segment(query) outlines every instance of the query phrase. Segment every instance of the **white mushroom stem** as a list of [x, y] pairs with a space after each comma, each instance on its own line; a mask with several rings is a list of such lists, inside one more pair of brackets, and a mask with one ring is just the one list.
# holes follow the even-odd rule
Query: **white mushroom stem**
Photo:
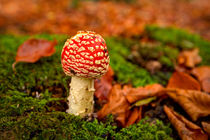
[[94, 79], [84, 78], [79, 77], [75, 76], [73, 76], [71, 80], [70, 87], [70, 91], [68, 99], [69, 103], [68, 104], [69, 108], [66, 112], [71, 114], [78, 115], [82, 117], [83, 117], [89, 114], [93, 113], [93, 108], [94, 102], [93, 97], [94, 99], [94, 90], [95, 92], [94, 85]]

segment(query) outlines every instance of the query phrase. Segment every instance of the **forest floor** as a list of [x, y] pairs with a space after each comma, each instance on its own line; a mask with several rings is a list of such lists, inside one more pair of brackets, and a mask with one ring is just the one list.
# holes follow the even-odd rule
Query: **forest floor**
[[[208, 0], [132, 0], [137, 3], [128, 2], [130, 3], [111, 1], [85, 1], [65, 0], [61, 1], [51, 0], [36, 0], [32, 1], [24, 0], [16, 0], [12, 1], [4, 0], [0, 0], [0, 7], [0, 110], [0, 139], [120, 139], [134, 139], [141, 138], [142, 140], [153, 139], [180, 139], [179, 132], [184, 131], [193, 137], [206, 137], [207, 132], [203, 125], [203, 121], [210, 126], [209, 110], [208, 108], [210, 99], [208, 81], [210, 79], [209, 72], [205, 75], [207, 86], [203, 85], [202, 81], [192, 72], [197, 67], [210, 65], [210, 20], [210, 7]], [[75, 34], [79, 30], [92, 30], [102, 35], [105, 39], [108, 49], [110, 57], [110, 69], [106, 75], [100, 79], [95, 81], [96, 86], [95, 101], [95, 110], [93, 115], [84, 119], [65, 113], [67, 107], [67, 97], [69, 93], [69, 85], [71, 78], [65, 75], [61, 66], [61, 51], [66, 39]], [[34, 63], [26, 63], [18, 62], [15, 66], [15, 70], [12, 66], [17, 59], [18, 49], [25, 42], [30, 39], [44, 39], [50, 41], [56, 40], [57, 44], [51, 42], [55, 48], [52, 56], [42, 58]], [[167, 90], [170, 86], [177, 89], [180, 93], [183, 87], [186, 91], [191, 90], [196, 93], [196, 100], [193, 95], [189, 95], [189, 101], [180, 103], [168, 93], [160, 96], [154, 91], [161, 89]], [[145, 97], [139, 99], [129, 103], [130, 98], [126, 96], [128, 89], [134, 92], [130, 94], [141, 93], [145, 93]], [[185, 61], [192, 60], [192, 63], [179, 65], [180, 55], [184, 55]], [[181, 106], [186, 103], [190, 104], [194, 114], [191, 114], [190, 109]], [[179, 117], [174, 111], [179, 113], [193, 124], [190, 124]], [[173, 79], [175, 74], [179, 78], [175, 79], [177, 85], [169, 84]], [[169, 118], [172, 113], [175, 116], [177, 125]], [[166, 111], [166, 106], [174, 110]], [[110, 98], [111, 94], [116, 95], [116, 98]], [[183, 78], [181, 86], [179, 77]], [[114, 106], [117, 101], [123, 101]], [[30, 59], [30, 50], [27, 55]], [[174, 71], [181, 71], [179, 74]], [[181, 96], [181, 100], [186, 98]], [[106, 105], [111, 106], [106, 109]], [[178, 124], [180, 128], [177, 129]]]
[[[0, 95], [1, 99], [0, 110], [0, 124], [1, 138], [6, 139], [40, 139], [44, 138], [55, 139], [64, 139], [69, 138], [76, 139], [80, 138], [85, 139], [131, 139], [135, 139], [140, 137], [143, 139], [178, 139], [176, 130], [169, 124], [169, 120], [164, 112], [164, 105], [171, 107], [191, 121], [191, 115], [187, 115], [180, 105], [168, 98], [160, 97], [153, 99], [144, 105], [137, 119], [143, 119], [136, 125], [130, 125], [138, 121], [131, 116], [134, 110], [142, 108], [138, 105], [132, 109], [123, 113], [131, 115], [121, 120], [115, 122], [110, 118], [120, 119], [115, 117], [126, 104], [119, 102], [116, 110], [110, 110], [114, 116], [107, 118], [103, 123], [99, 122], [93, 118], [81, 119], [65, 113], [67, 106], [67, 98], [69, 90], [70, 77], [64, 75], [60, 62], [60, 53], [66, 39], [70, 37], [66, 35], [56, 35], [43, 34], [39, 35], [25, 36], [15, 35], [0, 35], [0, 51], [2, 55], [0, 57], [0, 84]], [[107, 83], [102, 80], [96, 80], [96, 84], [103, 90], [96, 88], [96, 98], [95, 113], [104, 107], [104, 101], [100, 101], [105, 98], [105, 103], [116, 103], [125, 97], [123, 95], [115, 97], [119, 98], [108, 99], [107, 92], [111, 91], [106, 85], [111, 85], [113, 91], [109, 94], [117, 94], [121, 93], [121, 89], [116, 90], [117, 84], [133, 86], [133, 90], [137, 89], [137, 93], [141, 93], [142, 88], [139, 89], [134, 87], [140, 87], [157, 83], [162, 84], [157, 87], [167, 86], [172, 74], [175, 70], [174, 62], [177, 58], [180, 52], [184, 50], [189, 50], [197, 48], [201, 51], [199, 53], [202, 58], [201, 65], [210, 65], [209, 48], [210, 42], [203, 40], [200, 36], [191, 34], [179, 29], [173, 28], [163, 28], [152, 25], [148, 25], [144, 33], [132, 39], [109, 37], [105, 38], [109, 50], [110, 60], [110, 65], [114, 72], [114, 79]], [[50, 57], [42, 58], [35, 63], [20, 63], [16, 64], [14, 73], [12, 66], [15, 60], [16, 51], [20, 45], [30, 38], [52, 40], [56, 40], [58, 44], [55, 46], [56, 50], [55, 54]], [[201, 107], [207, 103], [210, 98], [201, 97], [201, 103], [199, 97], [196, 97], [197, 102], [193, 103], [191, 107]], [[144, 65], [152, 61], [158, 63], [161, 67], [151, 68]], [[200, 126], [202, 121], [210, 121], [208, 117], [203, 117], [193, 122]], [[146, 95], [146, 99], [151, 96], [150, 89]], [[199, 90], [201, 89], [199, 84], [195, 84], [195, 88]], [[187, 84], [192, 81], [184, 81], [182, 85]], [[108, 77], [104, 79], [109, 79], [113, 76], [108, 73]], [[102, 111], [102, 116], [108, 115]], [[131, 126], [124, 128], [126, 124]], [[136, 57], [135, 53], [139, 54], [137, 58]], [[198, 96], [206, 95], [203, 93]], [[134, 52], [133, 48], [137, 48]], [[115, 107], [115, 104], [110, 105]], [[104, 111], [107, 112], [107, 107]], [[145, 91], [143, 88], [143, 95]]]

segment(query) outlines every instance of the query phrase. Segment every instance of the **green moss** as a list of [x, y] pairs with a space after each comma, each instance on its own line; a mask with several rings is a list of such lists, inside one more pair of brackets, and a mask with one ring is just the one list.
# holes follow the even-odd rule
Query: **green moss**
[[[137, 125], [133, 125], [127, 128], [124, 128], [119, 131], [116, 130], [116, 126], [111, 125], [114, 119], [110, 119], [105, 123], [101, 123], [96, 120], [89, 122], [74, 116], [68, 114], [63, 112], [38, 113], [33, 113], [33, 112], [25, 116], [17, 118], [2, 118], [0, 122], [0, 128], [1, 134], [0, 138], [5, 139], [9, 139], [13, 137], [15, 139], [59, 139], [57, 140], [64, 139], [73, 139], [77, 140], [82, 139], [88, 140], [89, 139], [120, 139], [135, 139], [146, 140], [150, 139], [153, 140], [166, 139], [170, 139], [171, 129], [167, 126], [163, 125], [163, 123], [157, 120], [152, 123], [156, 124], [153, 124], [146, 122], [146, 119], [141, 120]], [[13, 135], [7, 135], [8, 133]]]
[[[63, 86], [63, 92], [61, 96], [66, 97], [68, 88], [68, 84], [67, 79], [69, 78], [64, 75], [62, 70], [60, 67], [60, 58], [61, 44], [65, 41], [66, 36], [50, 36], [44, 35], [36, 36], [34, 37], [49, 39], [47, 40], [51, 40], [55, 37], [58, 41], [58, 45], [56, 46], [57, 52], [53, 57], [43, 58], [38, 62], [33, 64], [25, 63], [17, 63], [16, 68], [17, 73], [15, 74], [12, 69], [12, 64], [14, 60], [18, 46], [25, 41], [29, 37], [23, 36], [25, 37], [16, 36], [18, 37], [12, 36], [2, 35], [0, 38], [0, 51], [1, 55], [0, 58], [0, 69], [1, 67], [0, 76], [0, 94], [1, 98], [0, 111], [0, 116], [11, 116], [22, 115], [24, 112], [43, 111], [47, 109], [46, 104], [53, 101], [58, 99], [51, 97], [52, 93], [48, 91], [50, 87], [55, 87], [61, 85]], [[36, 91], [40, 95], [39, 99], [35, 97]]]
[[149, 36], [150, 37], [164, 44], [170, 44], [175, 46], [181, 49], [187, 49], [197, 47], [200, 49], [200, 54], [203, 60], [202, 63], [202, 65], [209, 65], [210, 63], [210, 42], [207, 41], [203, 39], [198, 35], [194, 34], [192, 34], [184, 30], [172, 27], [163, 28], [155, 25], [149, 25], [146, 27], [146, 31]]
[[131, 48], [133, 43], [129, 40], [125, 40], [112, 38], [107, 38], [106, 41], [109, 48], [110, 60], [110, 64], [112, 68], [113, 68], [119, 82], [122, 83], [131, 83], [135, 86], [145, 86], [143, 85], [154, 83], [158, 81], [145, 69], [141, 67], [126, 60], [127, 57], [130, 53]]
[[169, 136], [171, 133], [171, 129], [167, 126], [163, 125], [163, 123], [161, 121], [157, 120], [153, 121], [155, 122], [149, 123], [145, 120], [147, 119], [142, 119], [138, 124], [132, 125], [127, 128], [124, 128], [119, 131], [119, 132], [114, 135], [115, 137], [115, 139], [120, 140], [124, 139], [125, 140], [134, 140], [138, 139], [147, 140], [171, 140], [173, 139]]
[[145, 45], [140, 45], [138, 51], [140, 55], [144, 60], [145, 61], [154, 60], [159, 61], [165, 68], [172, 69], [173, 71], [174, 66], [174, 62], [175, 62], [179, 52], [177, 48], [171, 47], [166, 45], [154, 44], [143, 44]]

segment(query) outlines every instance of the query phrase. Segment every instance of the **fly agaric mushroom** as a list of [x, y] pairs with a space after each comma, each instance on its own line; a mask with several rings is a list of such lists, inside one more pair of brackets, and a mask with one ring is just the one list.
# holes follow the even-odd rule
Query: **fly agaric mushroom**
[[108, 69], [109, 65], [109, 61], [110, 61], [107, 49], [106, 44], [103, 38], [99, 35], [89, 31], [85, 32], [86, 31], [78, 31], [77, 34], [66, 41], [62, 51], [61, 58], [62, 67], [66, 75], [71, 76], [70, 93], [68, 99], [69, 103], [68, 104], [69, 108], [66, 113], [77, 115], [83, 117], [93, 112], [93, 106], [94, 102], [93, 100], [95, 88], [94, 90], [94, 79], [100, 77], [106, 73]]

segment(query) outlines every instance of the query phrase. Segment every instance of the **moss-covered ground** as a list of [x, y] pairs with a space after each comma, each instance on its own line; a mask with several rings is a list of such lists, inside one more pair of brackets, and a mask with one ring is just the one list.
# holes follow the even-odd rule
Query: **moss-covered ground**
[[[133, 125], [127, 128], [120, 129], [116, 127], [110, 118], [108, 119], [106, 123], [98, 122], [97, 120], [87, 121], [65, 113], [66, 107], [66, 98], [68, 95], [70, 77], [65, 76], [62, 70], [60, 62], [60, 56], [63, 45], [68, 36], [64, 35], [57, 35], [41, 34], [43, 35], [24, 36], [4, 35], [0, 35], [0, 120], [0, 139], [138, 139], [170, 139], [171, 135], [171, 129], [169, 125], [157, 120], [151, 123], [145, 119], [136, 125]], [[105, 39], [108, 47], [111, 60], [110, 64], [115, 73], [115, 80], [120, 83], [129, 83], [136, 87], [157, 82], [159, 83], [166, 84], [168, 79], [173, 71], [173, 62], [177, 55], [179, 50], [184, 48], [199, 47], [200, 49], [200, 54], [203, 59], [202, 64], [210, 65], [210, 43], [202, 39], [201, 36], [190, 34], [185, 31], [173, 28], [162, 28], [151, 25], [146, 27], [145, 35], [158, 42], [158, 46], [154, 49], [147, 51], [154, 52], [163, 52], [160, 59], [152, 56], [150, 58], [157, 59], [166, 67], [168, 67], [167, 72], [159, 71], [155, 74], [151, 74], [144, 68], [137, 64], [130, 61], [128, 57], [131, 53], [131, 49], [133, 45], [137, 45], [141, 46], [136, 39], [128, 39], [109, 37]], [[30, 38], [40, 38], [50, 40], [56, 39], [58, 43], [56, 47], [56, 52], [52, 57], [41, 58], [37, 63], [18, 63], [16, 66], [16, 73], [13, 72], [12, 67], [12, 63], [14, 62], [17, 49], [23, 42]], [[167, 47], [172, 44], [174, 47]], [[144, 52], [140, 55], [144, 56]]]

